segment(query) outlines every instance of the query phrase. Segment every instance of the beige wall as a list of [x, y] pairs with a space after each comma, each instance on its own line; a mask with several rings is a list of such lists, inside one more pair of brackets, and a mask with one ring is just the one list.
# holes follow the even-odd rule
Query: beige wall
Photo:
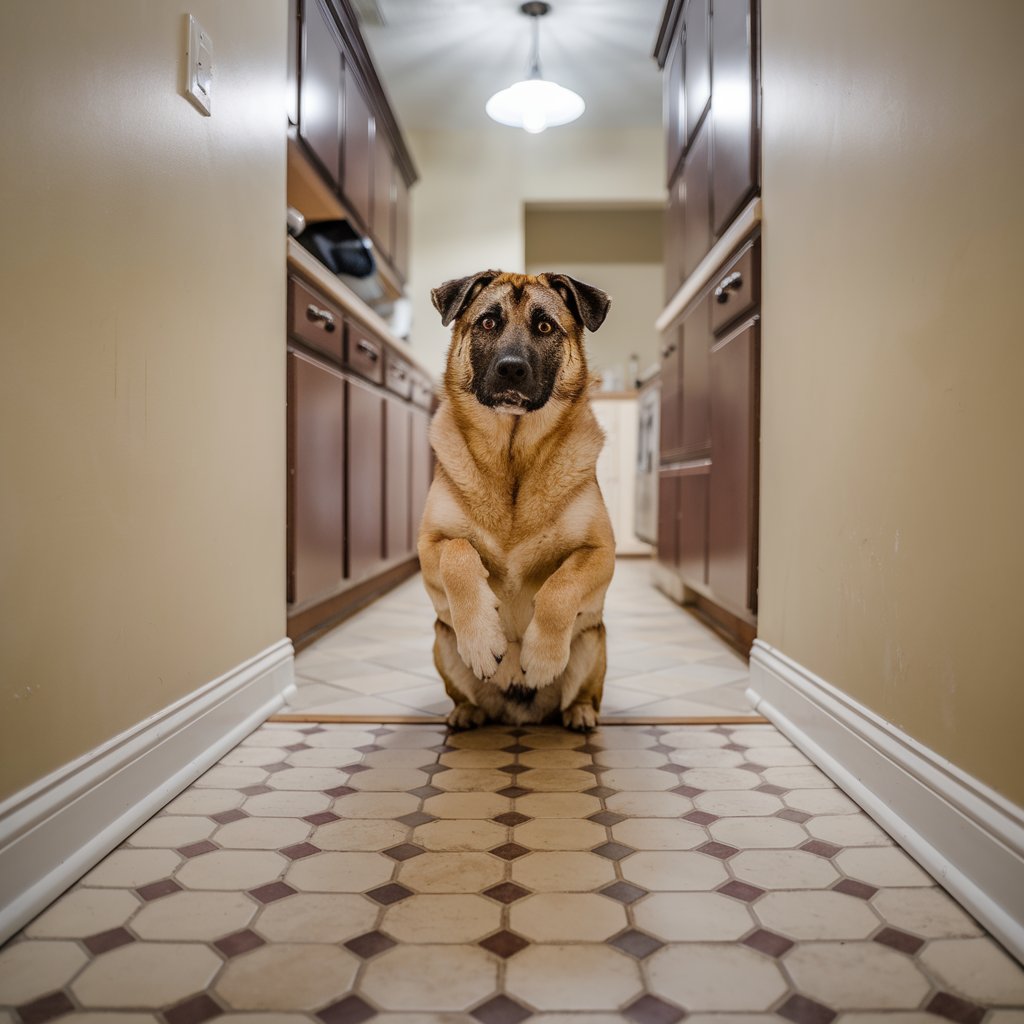
[[450, 333], [444, 328], [430, 302], [430, 289], [443, 281], [493, 267], [514, 272], [525, 270], [525, 204], [545, 202], [661, 202], [665, 201], [663, 141], [661, 130], [597, 131], [571, 126], [534, 135], [490, 124], [483, 131], [410, 133], [410, 143], [421, 177], [413, 193], [412, 254], [409, 290], [413, 300], [413, 344], [429, 367], [440, 373]]
[[760, 637], [1017, 803], [1024, 803], [1024, 773], [1019, 749], [1024, 693], [1019, 639], [1024, 612], [1024, 475], [1022, 471], [1024, 343], [1021, 183], [1024, 179], [1024, 101], [1018, 44], [1024, 33], [1024, 6], [1015, 0], [916, 0], [823, 4], [816, 0], [773, 0], [763, 5], [764, 137], [764, 290]]
[[0, 749], [4, 750], [0, 797], [28, 784], [248, 659], [284, 636], [284, 124], [285, 4], [279, 0], [195, 0], [189, 6], [212, 36], [214, 51], [213, 117], [203, 118], [181, 95], [185, 8], [152, 0], [45, 0], [1, 7], [0, 45], [5, 81], [0, 187], [4, 244], [0, 253], [0, 446], [4, 478], [0, 487]]

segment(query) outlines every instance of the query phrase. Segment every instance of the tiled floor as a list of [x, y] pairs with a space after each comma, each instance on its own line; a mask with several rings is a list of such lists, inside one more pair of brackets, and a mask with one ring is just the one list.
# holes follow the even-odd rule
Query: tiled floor
[[784, 1020], [809, 1024], [1021, 1023], [1024, 972], [880, 830], [771, 726], [608, 726], [587, 737], [554, 728], [493, 728], [448, 736], [438, 725], [262, 727], [123, 844], [0, 953], [0, 1020], [191, 1024], [216, 1018], [243, 1024], [352, 1024], [492, 1024], [620, 1021], [743, 1024]]
[[[650, 563], [645, 559], [619, 559], [606, 602], [609, 666], [602, 705], [602, 716], [698, 717], [754, 714], [744, 693], [749, 681], [746, 663], [708, 629], [658, 591], [650, 584]], [[434, 612], [418, 575], [300, 653], [296, 661], [298, 691], [287, 710], [339, 715], [419, 715], [442, 718], [453, 706], [440, 685], [431, 657]]]

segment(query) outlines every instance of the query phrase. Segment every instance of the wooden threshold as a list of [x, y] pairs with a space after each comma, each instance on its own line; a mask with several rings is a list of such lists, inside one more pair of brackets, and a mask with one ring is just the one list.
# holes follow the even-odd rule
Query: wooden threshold
[[[354, 715], [299, 713], [277, 713], [266, 720], [273, 723], [318, 724], [377, 724], [382, 725], [403, 724], [418, 724], [441, 725], [446, 724], [443, 716], [405, 715]], [[761, 716], [722, 715], [718, 716], [651, 716], [611, 717], [601, 719], [601, 726], [631, 725], [636, 726], [673, 725], [719, 725], [770, 724], [768, 720]]]

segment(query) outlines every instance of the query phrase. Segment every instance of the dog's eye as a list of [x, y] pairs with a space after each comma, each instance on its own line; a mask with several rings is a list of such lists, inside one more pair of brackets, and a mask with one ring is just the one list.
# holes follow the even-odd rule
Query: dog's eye
[[481, 325], [484, 330], [490, 331], [494, 329], [496, 325], [496, 321], [490, 317], [486, 317], [481, 321]]
[[552, 324], [546, 320], [540, 320], [536, 329], [542, 334], [549, 334], [552, 330]]

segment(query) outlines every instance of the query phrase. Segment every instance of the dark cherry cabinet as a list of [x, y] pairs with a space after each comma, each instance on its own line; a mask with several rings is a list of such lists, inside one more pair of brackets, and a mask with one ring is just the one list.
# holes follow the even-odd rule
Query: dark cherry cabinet
[[712, 60], [714, 83], [712, 103], [713, 229], [716, 236], [721, 234], [753, 193], [758, 181], [757, 154], [754, 32], [756, 32], [755, 5], [751, 0], [715, 0], [713, 17]]
[[682, 12], [685, 47], [685, 62], [683, 72], [683, 88], [686, 129], [684, 136], [687, 144], [691, 144], [707, 110], [712, 95], [711, 66], [711, 0], [686, 0]]
[[710, 223], [711, 185], [710, 137], [709, 122], [705, 120], [698, 131], [687, 153], [682, 171], [682, 184], [683, 206], [681, 222], [683, 231], [681, 243], [682, 259], [682, 276], [684, 280], [693, 272], [706, 255], [712, 244]]
[[389, 142], [383, 132], [375, 133], [373, 167], [374, 174], [371, 225], [371, 231], [378, 244], [394, 258], [393, 219], [396, 214], [393, 179], [394, 173], [394, 160]]
[[343, 162], [341, 181], [341, 190], [350, 207], [364, 226], [369, 226], [372, 212], [372, 167], [375, 126], [363, 88], [354, 72], [353, 64], [345, 64]]
[[408, 404], [398, 399], [389, 397], [385, 403], [385, 485], [384, 507], [385, 529], [385, 557], [389, 559], [408, 555], [412, 552], [411, 503], [412, 468], [411, 427], [413, 411]]
[[661, 372], [662, 386], [660, 394], [660, 446], [662, 461], [681, 454], [681, 396], [678, 385], [682, 353], [683, 337], [681, 325], [664, 332], [661, 353]]
[[303, 0], [301, 31], [301, 75], [298, 97], [299, 135], [329, 178], [338, 180], [340, 172], [339, 160], [341, 131], [341, 112], [342, 64], [340, 52], [327, 13], [319, 0]]
[[414, 409], [412, 413], [411, 432], [411, 495], [410, 499], [411, 511], [411, 541], [414, 551], [417, 543], [417, 536], [433, 474], [433, 454], [429, 439], [430, 413], [424, 409]]
[[301, 603], [337, 589], [344, 577], [343, 537], [340, 528], [344, 504], [345, 382], [340, 373], [303, 354], [292, 351], [287, 356], [289, 465], [287, 510], [289, 547], [288, 601]]
[[383, 479], [384, 399], [378, 391], [353, 380], [347, 380], [347, 474], [348, 494], [346, 524], [348, 575], [355, 580], [362, 579], [378, 568], [384, 557], [382, 516], [384, 489]]
[[709, 311], [709, 298], [706, 294], [685, 316], [682, 325], [682, 355], [680, 365], [681, 377], [676, 386], [681, 405], [680, 446], [684, 458], [706, 455], [710, 451], [712, 432], [710, 418], [709, 385], [711, 334]]

